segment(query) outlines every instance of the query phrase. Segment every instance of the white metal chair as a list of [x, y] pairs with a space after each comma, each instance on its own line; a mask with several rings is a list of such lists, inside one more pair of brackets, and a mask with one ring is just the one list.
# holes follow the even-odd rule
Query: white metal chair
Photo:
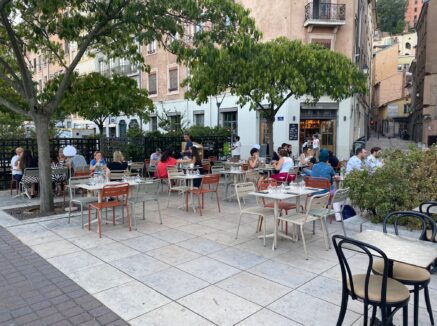
[[76, 196], [77, 185], [82, 184], [88, 182], [89, 178], [87, 177], [73, 177], [69, 179], [68, 189], [69, 187], [69, 208], [68, 223], [70, 223], [72, 209], [72, 205], [75, 204], [79, 205], [81, 211], [82, 229], [84, 226], [84, 219], [83, 208], [87, 205], [98, 201], [98, 197], [94, 196], [84, 196], [80, 197]]
[[133, 195], [129, 200], [129, 205], [131, 206], [131, 210], [135, 229], [137, 229], [136, 207], [135, 209], [136, 204], [142, 203], [143, 207], [143, 220], [145, 220], [145, 214], [146, 206], [145, 208], [147, 202], [155, 202], [158, 208], [158, 212], [161, 225], [162, 223], [162, 219], [159, 202], [159, 198], [158, 196], [160, 184], [160, 180], [155, 180], [151, 181], [148, 181], [138, 184]]
[[[246, 183], [240, 183], [235, 185], [235, 190], [238, 203], [240, 211], [238, 224], [236, 234], [236, 240], [238, 237], [239, 229], [242, 215], [254, 215], [259, 217], [263, 217], [264, 221], [266, 218], [268, 216], [274, 217], [274, 208], [267, 208], [262, 205], [256, 196], [257, 206], [251, 207], [244, 207], [245, 203], [244, 199], [248, 197], [250, 192], [255, 192], [256, 190], [254, 183], [250, 182]], [[266, 227], [267, 223], [264, 223], [264, 247], [266, 244]]]
[[137, 173], [141, 175], [141, 176], [143, 175], [144, 167], [144, 163], [142, 162], [132, 162], [129, 167], [129, 172], [132, 173]]
[[110, 172], [110, 180], [113, 181], [117, 181], [121, 180], [125, 177], [131, 174], [130, 173], [130, 172], [126, 170], [113, 170], [111, 171]]
[[183, 176], [185, 172], [169, 169], [168, 170], [168, 198], [167, 207], [169, 207], [171, 193], [176, 192], [180, 195], [182, 195], [191, 188], [185, 185], [185, 180], [176, 178], [179, 176]]
[[[323, 231], [323, 235], [325, 242], [326, 250], [329, 250], [329, 240], [327, 231], [326, 220], [326, 215], [321, 215], [317, 216], [312, 214], [315, 212], [319, 212], [319, 214], [324, 210], [327, 212], [326, 208], [328, 204], [329, 196], [329, 192], [324, 194], [319, 195], [315, 195], [311, 197], [305, 213], [293, 213], [278, 217], [278, 221], [283, 221], [288, 223], [299, 227], [301, 237], [303, 242], [303, 246], [306, 258], [308, 260], [308, 254], [304, 234], [304, 228], [305, 224], [315, 221], [319, 220]], [[282, 236], [290, 239], [293, 241], [297, 241], [297, 234], [291, 237], [287, 235], [283, 234]]]

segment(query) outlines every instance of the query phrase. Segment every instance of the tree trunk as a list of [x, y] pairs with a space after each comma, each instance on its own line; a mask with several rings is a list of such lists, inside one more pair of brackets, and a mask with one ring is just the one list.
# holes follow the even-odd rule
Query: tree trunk
[[268, 155], [273, 156], [273, 152], [275, 151], [273, 141], [273, 124], [275, 119], [274, 115], [273, 118], [269, 115], [266, 120], [267, 121], [268, 135], [268, 144], [269, 146]]
[[35, 129], [37, 141], [38, 155], [38, 160], [40, 183], [39, 193], [40, 199], [40, 211], [45, 213], [48, 212], [52, 212], [54, 208], [52, 185], [50, 151], [50, 146], [48, 132], [50, 118], [41, 114], [35, 114], [33, 118], [35, 125]]

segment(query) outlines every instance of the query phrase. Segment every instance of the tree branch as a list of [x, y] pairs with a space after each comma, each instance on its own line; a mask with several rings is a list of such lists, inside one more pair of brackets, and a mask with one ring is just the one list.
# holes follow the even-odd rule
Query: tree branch
[[2, 97], [0, 97], [0, 105], [2, 105], [11, 111], [24, 116], [30, 117], [29, 113], [18, 106], [12, 103], [6, 99]]
[[2, 11], [7, 4], [13, 0], [1, 0], [0, 3], [0, 11]]
[[5, 74], [4, 74], [2, 70], [0, 70], [0, 79], [1, 79], [10, 86], [22, 96], [25, 97], [25, 94], [23, 89], [21, 85], [15, 81], [11, 79]]
[[20, 79], [12, 68], [7, 62], [7, 61], [0, 57], [0, 64], [3, 65], [3, 66], [10, 75], [14, 78], [15, 82], [20, 83], [21, 81]]
[[277, 107], [275, 110], [275, 114], [277, 113], [282, 106], [290, 97], [294, 95], [291, 91], [282, 101]]
[[4, 6], [8, 1], [4, 1], [4, 4], [0, 6], [0, 15], [2, 23], [5, 28], [9, 38], [21, 75], [23, 84], [24, 92], [28, 101], [30, 106], [36, 106], [36, 98], [37, 98], [35, 89], [33, 86], [33, 81], [23, 57], [19, 42], [8, 18], [4, 10]]

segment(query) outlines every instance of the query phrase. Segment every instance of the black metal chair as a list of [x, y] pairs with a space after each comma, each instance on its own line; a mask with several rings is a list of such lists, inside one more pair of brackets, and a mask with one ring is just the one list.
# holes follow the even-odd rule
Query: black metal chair
[[[431, 217], [432, 213], [433, 215], [432, 211], [437, 211], [437, 201], [425, 201], [419, 205], [419, 211]], [[428, 241], [431, 241], [432, 237], [431, 232], [427, 231], [426, 237]], [[433, 242], [437, 242], [437, 233], [436, 236], [434, 238]]]
[[[391, 277], [408, 286], [412, 286], [414, 288], [410, 292], [414, 293], [414, 325], [418, 325], [419, 293], [420, 290], [424, 289], [425, 300], [431, 323], [431, 325], [434, 325], [434, 321], [429, 294], [428, 285], [431, 278], [430, 272], [426, 269], [402, 263], [394, 262], [393, 267], [393, 273]], [[395, 235], [399, 235], [398, 228], [398, 222], [402, 219], [412, 218], [421, 221], [421, 233], [419, 237], [419, 240], [427, 241], [427, 232], [434, 236], [429, 238], [435, 240], [436, 228], [435, 223], [428, 215], [414, 211], [400, 211], [388, 214], [384, 219], [383, 228], [383, 232], [387, 234], [387, 225], [389, 221], [393, 223]], [[373, 266], [372, 269], [374, 273], [380, 275], [383, 273], [384, 263], [381, 261], [376, 261]], [[427, 229], [429, 225], [432, 229]]]
[[[340, 314], [337, 322], [337, 326], [342, 326], [347, 309], [347, 305], [349, 296], [354, 300], [358, 300], [364, 302], [364, 325], [367, 326], [369, 305], [373, 307], [371, 323], [373, 325], [376, 320], [376, 313], [378, 306], [381, 311], [381, 321], [382, 325], [391, 325], [394, 314], [403, 307], [403, 326], [408, 325], [408, 304], [410, 295], [407, 287], [401, 283], [393, 279], [388, 277], [389, 261], [384, 252], [378, 248], [369, 244], [339, 235], [334, 235], [332, 238], [334, 247], [339, 260], [342, 276], [342, 300]], [[365, 274], [353, 274], [350, 266], [344, 253], [344, 249], [355, 250], [368, 256], [368, 265]], [[383, 273], [380, 275], [375, 275], [371, 272], [374, 261], [373, 255], [377, 255], [381, 257], [384, 264]]]

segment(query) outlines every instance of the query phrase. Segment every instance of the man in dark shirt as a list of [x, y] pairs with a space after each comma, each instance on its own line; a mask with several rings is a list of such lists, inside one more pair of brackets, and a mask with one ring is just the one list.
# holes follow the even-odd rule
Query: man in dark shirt
[[189, 134], [184, 134], [184, 140], [186, 143], [184, 153], [183, 152], [184, 156], [192, 157], [191, 156], [191, 148], [193, 147], [193, 143]]
[[329, 156], [328, 161], [332, 168], [334, 168], [334, 169], [338, 167], [339, 163], [339, 162], [338, 158], [334, 155], [332, 151], [329, 151]]

